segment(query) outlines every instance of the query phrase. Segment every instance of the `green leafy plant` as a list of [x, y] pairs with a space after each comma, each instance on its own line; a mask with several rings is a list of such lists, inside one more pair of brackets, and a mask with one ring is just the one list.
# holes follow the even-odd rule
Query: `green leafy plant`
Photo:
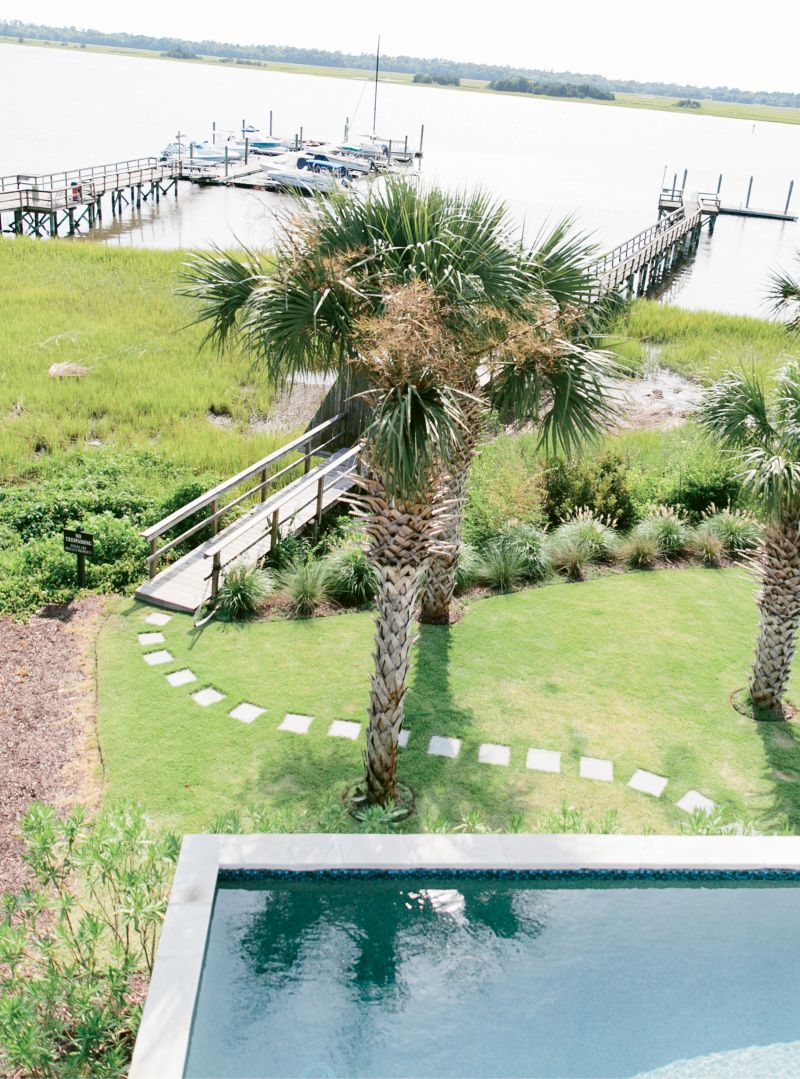
[[762, 539], [763, 531], [757, 519], [747, 511], [726, 509], [718, 512], [713, 505], [698, 526], [698, 531], [702, 530], [717, 537], [722, 543], [725, 554], [731, 557], [738, 557], [757, 548]]
[[275, 585], [277, 590], [286, 594], [291, 601], [292, 611], [296, 616], [307, 617], [313, 615], [316, 609], [330, 598], [328, 567], [324, 561], [310, 558], [289, 563], [287, 567], [279, 571], [275, 579]]
[[385, 805], [366, 805], [354, 812], [355, 819], [359, 822], [359, 829], [362, 833], [377, 834], [394, 833], [401, 823], [408, 815], [407, 810], [393, 801], [388, 801]]
[[650, 508], [646, 516], [633, 530], [633, 534], [648, 534], [655, 542], [660, 556], [667, 558], [680, 555], [686, 550], [689, 538], [689, 531], [683, 510], [670, 506], [663, 505]]
[[526, 557], [522, 550], [513, 543], [501, 536], [488, 544], [479, 557], [476, 575], [480, 582], [498, 592], [503, 593], [511, 592], [522, 584], [526, 577]]
[[268, 573], [255, 567], [240, 565], [232, 568], [225, 576], [217, 596], [216, 608], [219, 614], [231, 621], [241, 621], [257, 615], [265, 599], [272, 589], [272, 579]]
[[462, 814], [452, 830], [458, 833], [480, 834], [488, 832], [489, 828], [484, 819], [480, 810], [476, 809], [471, 809]]
[[586, 562], [590, 564], [610, 561], [619, 546], [619, 537], [615, 530], [616, 521], [596, 514], [591, 508], [584, 506], [578, 508], [556, 528], [552, 535], [553, 542], [557, 544], [568, 539], [580, 549]]
[[458, 595], [462, 594], [475, 584], [479, 577], [481, 560], [475, 548], [466, 543], [461, 543], [455, 577], [455, 591]]
[[152, 967], [178, 849], [177, 838], [149, 827], [142, 811], [132, 807], [105, 811], [90, 822], [81, 808], [60, 819], [52, 808], [35, 803], [23, 819], [24, 857], [35, 885], [4, 897], [0, 914], [0, 1068], [4, 1073], [40, 1077], [117, 1077], [126, 1071], [139, 1021], [144, 985]]
[[351, 543], [333, 549], [327, 560], [327, 575], [328, 589], [331, 597], [339, 603], [346, 606], [362, 607], [368, 605], [374, 600], [377, 588], [377, 580], [374, 567], [363, 547]]
[[544, 489], [542, 507], [551, 525], [556, 527], [581, 507], [588, 507], [594, 515], [617, 522], [622, 529], [630, 528], [637, 519], [636, 506], [630, 483], [628, 464], [616, 453], [606, 453], [597, 460], [582, 458], [571, 461], [560, 458], [547, 464], [543, 473]]
[[547, 552], [547, 536], [543, 531], [531, 525], [521, 524], [516, 524], [506, 527], [501, 536], [502, 542], [513, 548], [521, 554], [524, 560], [524, 575], [526, 581], [533, 582], [544, 580], [552, 570], [552, 563]]

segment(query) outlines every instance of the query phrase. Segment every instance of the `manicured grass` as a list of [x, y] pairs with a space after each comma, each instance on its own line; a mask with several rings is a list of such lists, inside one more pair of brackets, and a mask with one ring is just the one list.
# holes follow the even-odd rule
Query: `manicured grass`
[[[504, 95], [541, 100], [663, 111], [692, 116], [703, 115], [754, 121], [800, 124], [800, 108], [787, 108], [703, 99], [698, 109], [677, 108], [677, 98], [673, 97], [616, 92], [614, 101], [609, 101], [592, 98], [569, 98], [545, 95], [517, 94]], [[76, 44], [28, 39], [22, 42], [15, 38], [0, 38], [0, 44], [23, 44], [30, 47], [49, 48], [66, 48], [89, 52], [168, 60], [176, 63], [220, 65], [224, 58], [203, 55], [191, 60], [164, 56], [158, 52], [150, 50], [94, 45], [81, 46]], [[266, 61], [238, 65], [232, 59], [224, 64], [234, 69], [256, 69], [350, 79], [374, 79], [374, 70], [318, 66]], [[500, 96], [496, 91], [489, 91], [487, 80], [463, 79], [460, 86], [438, 86], [434, 84], [422, 84], [437, 89], [465, 92], [491, 93]], [[382, 82], [401, 83], [414, 86], [412, 73], [384, 71], [379, 75]]]
[[[578, 585], [563, 584], [472, 602], [461, 622], [449, 629], [423, 627], [415, 652], [406, 722], [412, 738], [400, 755], [400, 776], [418, 793], [420, 816], [436, 812], [452, 822], [477, 809], [490, 827], [507, 827], [515, 813], [532, 829], [565, 800], [595, 820], [616, 809], [622, 831], [678, 832], [687, 818], [673, 804], [692, 787], [715, 800], [734, 816], [757, 818], [761, 827], [800, 826], [800, 741], [789, 724], [756, 725], [733, 711], [728, 696], [745, 681], [756, 624], [752, 582], [741, 568], [722, 571], [695, 569], [609, 576]], [[195, 632], [188, 617], [175, 616], [164, 631], [174, 663], [147, 668], [137, 639], [146, 609], [128, 601], [116, 601], [98, 643], [99, 735], [105, 766], [107, 800], [137, 799], [158, 819], [184, 831], [206, 827], [214, 816], [252, 801], [307, 811], [311, 826], [360, 773], [362, 745], [325, 736], [333, 718], [365, 721], [373, 624], [368, 614], [346, 614], [325, 619], [234, 625], [214, 624]], [[562, 775], [531, 772], [523, 766], [529, 746], [563, 751]], [[609, 758], [616, 764], [614, 783], [578, 779], [580, 754]], [[660, 801], [625, 786], [637, 767], [671, 779]], [[425, 749], [432, 734], [462, 738], [462, 752], [457, 761], [428, 757]], [[511, 746], [510, 768], [478, 765], [476, 755], [482, 741]], [[316, 716], [309, 735], [295, 736], [275, 729], [289, 711]], [[244, 700], [261, 705], [267, 712], [248, 727], [228, 717], [227, 711]], [[226, 700], [204, 710], [191, 700], [190, 691], [210, 684], [226, 694]], [[164, 674], [189, 665], [200, 678], [195, 686], [170, 688]]]
[[[185, 253], [116, 249], [96, 245], [16, 239], [0, 242], [0, 459], [0, 482], [24, 474], [38, 454], [56, 455], [95, 440], [116, 448], [145, 448], [169, 458], [171, 463], [228, 475], [286, 441], [280, 433], [255, 433], [248, 428], [250, 418], [267, 413], [272, 398], [264, 379], [251, 376], [248, 361], [233, 352], [222, 356], [200, 349], [201, 331], [187, 325], [193, 316], [190, 304], [174, 294]], [[51, 363], [70, 362], [91, 368], [84, 378], [53, 379], [47, 374]], [[207, 421], [209, 410], [231, 415], [235, 428], [223, 430]]]
[[727, 369], [752, 364], [767, 374], [798, 353], [798, 340], [788, 335], [781, 324], [763, 319], [704, 311], [692, 311], [647, 300], [637, 300], [618, 324], [619, 338], [612, 343], [623, 364], [638, 372], [649, 362], [656, 362], [665, 367], [701, 381], [706, 381], [717, 377]]

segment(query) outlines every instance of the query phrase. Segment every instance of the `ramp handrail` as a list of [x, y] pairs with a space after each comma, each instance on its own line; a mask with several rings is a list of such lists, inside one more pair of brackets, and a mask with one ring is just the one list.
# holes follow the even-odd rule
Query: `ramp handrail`
[[[344, 411], [314, 427], [240, 472], [205, 492], [141, 533], [150, 546], [150, 553], [147, 558], [151, 578], [155, 576], [158, 560], [166, 552], [210, 525], [213, 534], [217, 534], [220, 518], [249, 498], [258, 495], [262, 502], [266, 500], [268, 487], [280, 477], [302, 465], [306, 473], [310, 471], [312, 457], [333, 444], [339, 436], [334, 432], [348, 414]], [[158, 541], [160, 537], [188, 518], [207, 508], [212, 512], [189, 528], [159, 547]], [[220, 506], [221, 500], [235, 489], [258, 474], [260, 478], [258, 482], [236, 497]], [[275, 472], [270, 472], [271, 466], [300, 450], [302, 455]]]

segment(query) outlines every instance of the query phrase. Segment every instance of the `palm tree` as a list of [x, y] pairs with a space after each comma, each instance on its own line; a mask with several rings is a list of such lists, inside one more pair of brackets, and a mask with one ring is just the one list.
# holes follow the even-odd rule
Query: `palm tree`
[[[778, 271], [772, 274], [767, 295], [775, 314], [787, 316], [787, 329], [795, 333], [800, 333], [800, 278], [794, 277], [790, 274]], [[800, 262], [800, 253], [797, 258]]]
[[[195, 256], [188, 269], [186, 293], [200, 302], [198, 320], [210, 323], [206, 339], [219, 348], [234, 337], [279, 387], [307, 373], [351, 373], [365, 383], [373, 417], [363, 435], [363, 455], [367, 468], [360, 511], [378, 581], [375, 649], [365, 759], [367, 796], [380, 805], [397, 796], [396, 763], [421, 575], [430, 559], [451, 549], [443, 535], [451, 505], [443, 488], [468, 449], [473, 412], [484, 403], [475, 395], [477, 371], [487, 356], [498, 392], [544, 411], [543, 432], [575, 430], [605, 405], [598, 358], [582, 367], [573, 348], [541, 348], [542, 301], [530, 260], [513, 234], [505, 209], [482, 193], [449, 194], [400, 181], [356, 199], [343, 194], [316, 202], [282, 229], [275, 256], [269, 261], [247, 252], [239, 257], [217, 251]], [[544, 403], [544, 386], [552, 396]]]
[[757, 598], [760, 616], [758, 638], [749, 683], [749, 694], [757, 715], [762, 712], [778, 718], [783, 716], [782, 701], [790, 672], [800, 620], [800, 361], [792, 361], [774, 377], [774, 393], [768, 401], [764, 385], [754, 372], [728, 373], [708, 389], [700, 418], [706, 429], [739, 458], [744, 489], [760, 504], [768, 525], [756, 562], [760, 586]]
[[451, 463], [443, 494], [450, 507], [442, 534], [443, 544], [426, 569], [420, 616], [421, 623], [449, 625], [451, 601], [454, 593], [468, 477], [482, 433], [484, 415], [493, 404], [510, 420], [539, 424], [543, 443], [553, 450], [561, 446], [568, 452], [609, 425], [617, 409], [611, 383], [615, 371], [609, 355], [597, 347], [618, 306], [613, 297], [593, 288], [590, 266], [595, 247], [573, 229], [569, 218], [540, 235], [531, 249], [520, 252], [527, 284], [525, 320], [509, 327], [492, 356], [474, 357], [463, 365], [463, 388], [468, 394], [464, 409], [464, 435]]

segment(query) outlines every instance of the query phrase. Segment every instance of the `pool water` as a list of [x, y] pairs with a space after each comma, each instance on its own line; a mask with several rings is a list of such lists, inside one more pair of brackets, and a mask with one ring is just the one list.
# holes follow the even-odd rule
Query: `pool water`
[[455, 1077], [470, 1076], [603, 1077], [634, 1076], [680, 1060], [800, 1040], [800, 929], [800, 888], [796, 881], [532, 879], [437, 875], [323, 876], [304, 874], [219, 881], [185, 1074], [189, 1077]]

